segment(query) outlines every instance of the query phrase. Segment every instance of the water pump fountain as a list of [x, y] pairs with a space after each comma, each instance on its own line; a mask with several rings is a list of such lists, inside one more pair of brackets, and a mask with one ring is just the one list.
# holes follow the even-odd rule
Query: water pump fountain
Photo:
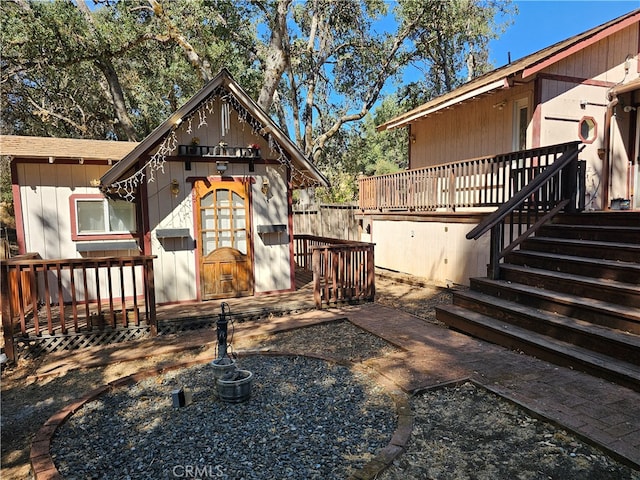
[[[228, 337], [228, 327], [231, 314], [229, 305], [224, 301], [221, 305], [221, 312], [216, 323], [217, 333], [217, 358], [211, 362], [214, 377], [216, 381], [217, 392], [220, 399], [226, 402], [233, 403], [237, 403], [245, 401], [250, 397], [253, 378], [253, 373], [247, 370], [242, 370], [237, 368], [236, 361], [229, 353], [231, 343]], [[232, 334], [231, 338], [233, 338], [233, 329]]]

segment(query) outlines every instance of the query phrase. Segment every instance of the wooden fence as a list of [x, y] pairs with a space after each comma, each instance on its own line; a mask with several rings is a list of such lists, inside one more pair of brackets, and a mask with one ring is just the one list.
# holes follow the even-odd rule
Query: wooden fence
[[397, 210], [432, 211], [441, 210], [454, 211], [458, 208], [481, 207], [496, 207], [504, 203], [530, 180], [529, 175], [551, 164], [564, 153], [575, 146], [574, 142], [486, 157], [466, 160], [378, 176], [359, 178], [359, 208], [364, 211], [392, 211]]
[[294, 206], [293, 213], [293, 226], [295, 234], [302, 234], [311, 235], [319, 237], [328, 237], [338, 239], [360, 241], [360, 230], [355, 214], [358, 210], [358, 206], [354, 204], [314, 204], [305, 207], [299, 206]]
[[142, 319], [149, 327], [152, 335], [157, 334], [154, 278], [153, 273], [153, 256], [101, 257], [90, 258], [43, 260], [36, 253], [4, 260], [1, 266], [2, 322], [7, 358], [15, 360], [14, 336], [19, 335], [23, 337], [61, 334], [86, 332], [108, 326], [114, 329], [118, 326], [127, 327], [130, 323], [138, 327]]
[[375, 297], [375, 277], [374, 244], [307, 235], [294, 235], [294, 254], [297, 267], [313, 271], [314, 299], [317, 309], [325, 305], [363, 301], [373, 301]]

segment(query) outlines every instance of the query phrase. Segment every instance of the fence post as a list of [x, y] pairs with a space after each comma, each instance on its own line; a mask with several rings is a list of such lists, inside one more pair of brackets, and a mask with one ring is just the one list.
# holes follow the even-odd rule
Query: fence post
[[11, 314], [11, 308], [10, 304], [11, 300], [10, 295], [8, 277], [8, 265], [3, 263], [0, 268], [0, 295], [3, 334], [5, 345], [5, 353], [9, 361], [15, 362], [16, 356], [13, 332], [13, 320]]

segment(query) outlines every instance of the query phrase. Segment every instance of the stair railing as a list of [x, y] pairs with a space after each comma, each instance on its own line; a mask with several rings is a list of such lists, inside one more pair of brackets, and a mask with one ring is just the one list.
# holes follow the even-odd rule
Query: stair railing
[[550, 165], [542, 167], [527, 166], [525, 176], [529, 181], [495, 211], [488, 216], [466, 235], [466, 238], [476, 240], [491, 229], [490, 254], [487, 276], [492, 279], [499, 278], [501, 259], [514, 249], [562, 210], [573, 213], [584, 210], [585, 162], [578, 160], [578, 155], [585, 147], [578, 148], [579, 142], [566, 143], [567, 148], [563, 154]]

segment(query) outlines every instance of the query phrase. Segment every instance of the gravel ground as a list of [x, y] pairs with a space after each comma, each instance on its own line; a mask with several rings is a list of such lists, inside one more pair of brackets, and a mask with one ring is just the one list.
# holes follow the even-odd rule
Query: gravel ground
[[[387, 444], [395, 427], [395, 410], [391, 398], [364, 376], [353, 372], [349, 368], [310, 358], [256, 356], [238, 359], [239, 366], [254, 373], [251, 399], [244, 403], [228, 404], [216, 399], [211, 365], [192, 367], [141, 382], [132, 387], [106, 395], [88, 404], [73, 416], [56, 435], [52, 447], [52, 457], [65, 479], [108, 478], [135, 479], [159, 479], [179, 477], [189, 471], [200, 471], [200, 478], [209, 476], [226, 479], [343, 479], [373, 458], [375, 452]], [[171, 391], [181, 386], [190, 387], [193, 393], [193, 404], [182, 408], [172, 407]]]

